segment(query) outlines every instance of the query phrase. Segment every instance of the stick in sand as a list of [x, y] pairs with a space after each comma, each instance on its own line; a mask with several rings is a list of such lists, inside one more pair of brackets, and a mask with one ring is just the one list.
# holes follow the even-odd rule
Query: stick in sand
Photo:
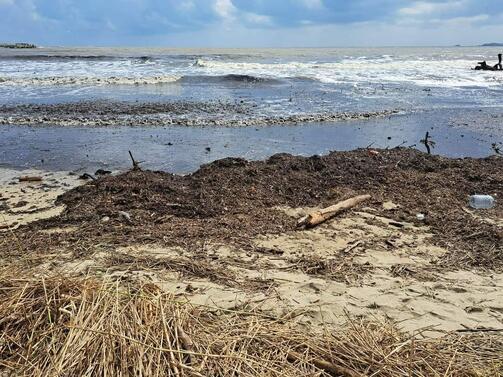
[[434, 147], [435, 143], [435, 142], [431, 140], [431, 136], [430, 136], [429, 132], [426, 132], [425, 138], [420, 141], [422, 143], [425, 145], [428, 154], [431, 154], [431, 147]]
[[140, 165], [139, 167], [140, 163], [141, 162], [137, 162], [134, 158], [131, 151], [128, 151], [131, 159], [132, 161], [133, 166], [133, 170], [141, 170]]
[[362, 195], [344, 201], [337, 204], [321, 210], [312, 213], [300, 219], [297, 224], [298, 227], [303, 227], [310, 228], [320, 224], [326, 221], [340, 213], [348, 209], [350, 209], [365, 201], [369, 200], [372, 197], [369, 195]]
[[19, 178], [19, 182], [40, 182], [44, 179], [42, 177], [38, 176], [22, 176]]

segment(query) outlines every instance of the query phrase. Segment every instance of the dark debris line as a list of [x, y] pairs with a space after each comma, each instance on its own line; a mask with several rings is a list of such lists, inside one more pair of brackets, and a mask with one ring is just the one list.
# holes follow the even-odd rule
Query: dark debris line
[[138, 102], [132, 103], [128, 102], [100, 100], [98, 101], [82, 101], [73, 103], [0, 105], [0, 125], [46, 125], [68, 127], [79, 127], [128, 126], [132, 127], [145, 126], [167, 126], [171, 125], [204, 127], [209, 126], [237, 127], [242, 126], [261, 126], [265, 124], [284, 124], [330, 122], [355, 119], [364, 119], [389, 116], [398, 113], [398, 110], [385, 110], [359, 113], [329, 112], [284, 115], [271, 113], [265, 116], [262, 108], [259, 112], [256, 104], [237, 101], [208, 101]]
[[[82, 254], [97, 244], [112, 248], [122, 245], [158, 243], [195, 250], [208, 242], [234, 245], [251, 249], [253, 237], [264, 234], [278, 234], [295, 230], [295, 219], [271, 207], [278, 206], [300, 207], [328, 205], [358, 194], [372, 194], [374, 200], [369, 205], [382, 212], [381, 202], [390, 200], [401, 206], [390, 214], [395, 220], [417, 222], [416, 213], [426, 213], [426, 223], [435, 235], [431, 241], [450, 250], [440, 263], [449, 268], [476, 267], [503, 270], [503, 237], [501, 228], [475, 218], [464, 210], [469, 194], [484, 193], [495, 195], [498, 200], [497, 208], [479, 213], [493, 219], [502, 219], [503, 185], [503, 159], [499, 157], [480, 159], [451, 159], [429, 155], [410, 149], [381, 150], [377, 154], [364, 150], [348, 152], [334, 152], [326, 156], [305, 158], [282, 154], [274, 156], [265, 161], [255, 162], [230, 158], [214, 162], [187, 176], [180, 176], [162, 172], [130, 171], [117, 176], [104, 177], [65, 193], [58, 201], [68, 207], [61, 216], [32, 224], [15, 231], [15, 236], [26, 252], [46, 253], [51, 248], [65, 247]], [[12, 246], [12, 235], [4, 233], [0, 235], [0, 244], [4, 253], [16, 255], [18, 249]], [[78, 226], [78, 231], [49, 235], [38, 231], [44, 228]], [[121, 211], [130, 214], [132, 222], [126, 222], [118, 215]], [[110, 217], [110, 222], [101, 222], [102, 217]]]

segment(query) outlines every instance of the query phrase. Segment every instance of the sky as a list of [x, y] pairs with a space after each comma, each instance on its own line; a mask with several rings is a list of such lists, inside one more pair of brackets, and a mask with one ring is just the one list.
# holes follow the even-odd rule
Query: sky
[[439, 0], [417, 1], [395, 0], [0, 0], [0, 42], [29, 42], [47, 46], [112, 46], [233, 47], [328, 47], [355, 46], [474, 45], [490, 42], [503, 42], [503, 0]]

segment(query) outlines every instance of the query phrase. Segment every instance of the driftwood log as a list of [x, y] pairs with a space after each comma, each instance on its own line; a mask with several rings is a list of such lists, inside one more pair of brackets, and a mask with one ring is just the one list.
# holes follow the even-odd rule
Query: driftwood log
[[332, 218], [338, 214], [346, 210], [350, 209], [371, 198], [371, 195], [362, 195], [341, 202], [335, 205], [314, 212], [300, 219], [297, 224], [299, 228], [303, 227], [310, 228], [314, 227]]
[[486, 61], [478, 62], [478, 65], [474, 68], [475, 70], [494, 71], [503, 71], [503, 67], [502, 62], [503, 58], [503, 54], [498, 54], [498, 63], [493, 66], [489, 65], [488, 65]]
[[19, 178], [19, 182], [40, 182], [44, 179], [42, 177], [38, 176], [22, 176]]

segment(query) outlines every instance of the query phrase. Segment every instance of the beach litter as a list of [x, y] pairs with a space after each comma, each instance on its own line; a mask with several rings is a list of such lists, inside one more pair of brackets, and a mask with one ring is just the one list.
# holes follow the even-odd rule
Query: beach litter
[[489, 209], [494, 207], [496, 202], [494, 197], [490, 195], [471, 195], [469, 199], [469, 204], [471, 208], [478, 209]]
[[426, 219], [426, 215], [422, 213], [418, 213], [416, 216], [417, 220], [422, 221], [424, 221]]

